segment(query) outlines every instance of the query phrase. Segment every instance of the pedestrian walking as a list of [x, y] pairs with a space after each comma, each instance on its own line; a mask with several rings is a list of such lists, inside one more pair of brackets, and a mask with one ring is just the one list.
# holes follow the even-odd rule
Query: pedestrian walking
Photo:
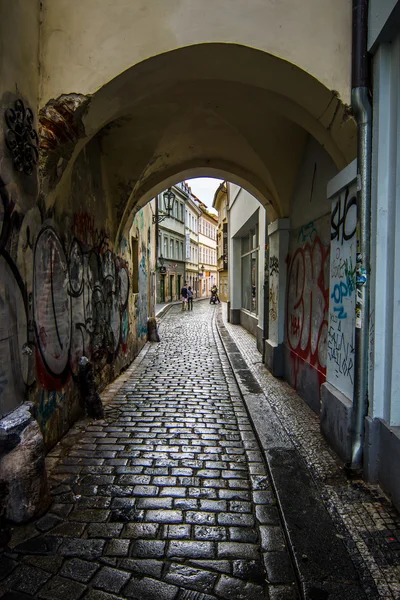
[[188, 301], [188, 310], [193, 310], [193, 291], [191, 287], [192, 286], [188, 286], [188, 297], [187, 295]]
[[186, 307], [187, 309], [188, 297], [188, 292], [187, 283], [185, 283], [181, 290], [182, 306], [182, 311], [184, 311]]
[[211, 289], [210, 305], [211, 304], [215, 304], [216, 302], [220, 303], [220, 300], [218, 294], [218, 289], [216, 285], [212, 285], [214, 286]]

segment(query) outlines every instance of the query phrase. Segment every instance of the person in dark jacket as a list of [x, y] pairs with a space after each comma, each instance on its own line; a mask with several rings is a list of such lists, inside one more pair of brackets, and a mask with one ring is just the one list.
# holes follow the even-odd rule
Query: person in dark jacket
[[193, 291], [191, 287], [192, 286], [188, 286], [188, 310], [193, 310]]
[[187, 308], [188, 298], [188, 292], [187, 283], [185, 283], [181, 290], [182, 306], [182, 311], [186, 309], [184, 308]]

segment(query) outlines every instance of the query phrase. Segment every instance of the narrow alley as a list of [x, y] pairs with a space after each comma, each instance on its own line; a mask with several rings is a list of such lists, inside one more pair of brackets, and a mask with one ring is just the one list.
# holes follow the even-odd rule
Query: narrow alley
[[[34, 523], [14, 528], [6, 549], [0, 557], [0, 596], [5, 600], [27, 600], [33, 597], [45, 600], [114, 600], [127, 598], [141, 600], [211, 600], [215, 598], [238, 600], [295, 600], [303, 596], [315, 600], [327, 598], [398, 598], [393, 587], [387, 587], [387, 595], [378, 595], [372, 575], [366, 572], [362, 556], [348, 553], [350, 547], [317, 497], [313, 501], [305, 488], [301, 500], [287, 488], [292, 477], [305, 487], [306, 461], [290, 459], [285, 482], [279, 482], [279, 465], [274, 464], [274, 452], [261, 451], [277, 431], [278, 425], [265, 417], [256, 434], [243, 401], [262, 401], [261, 390], [223, 323], [222, 309], [199, 301], [192, 312], [182, 313], [179, 306], [173, 306], [160, 322], [161, 343], [147, 344], [129, 369], [102, 393], [106, 417], [100, 421], [80, 420], [46, 457], [53, 502], [48, 512]], [[385, 558], [384, 536], [380, 544], [380, 565], [390, 569], [380, 579], [397, 577]], [[309, 526], [293, 548], [292, 522], [295, 511], [298, 527]], [[393, 511], [393, 522], [379, 529], [385, 536], [390, 528], [400, 530]], [[371, 498], [381, 507], [384, 518], [390, 519], [389, 506], [382, 508], [382, 498]], [[315, 555], [298, 554], [311, 541]], [[399, 553], [399, 538], [392, 542], [392, 551]], [[271, 458], [272, 470], [268, 471], [264, 456]], [[284, 501], [278, 496], [285, 487], [288, 493]], [[334, 565], [328, 558], [331, 551], [335, 553]], [[306, 502], [306, 514], [301, 514]]]

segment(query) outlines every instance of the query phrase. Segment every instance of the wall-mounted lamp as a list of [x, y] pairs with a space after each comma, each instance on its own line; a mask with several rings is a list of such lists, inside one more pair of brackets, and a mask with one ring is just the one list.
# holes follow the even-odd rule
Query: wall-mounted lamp
[[[152, 220], [153, 224], [162, 222], [166, 218], [172, 215], [176, 196], [170, 187], [163, 193], [164, 208], [166, 212], [161, 212], [157, 211], [155, 215], [153, 215]], [[155, 201], [158, 202], [158, 199]]]

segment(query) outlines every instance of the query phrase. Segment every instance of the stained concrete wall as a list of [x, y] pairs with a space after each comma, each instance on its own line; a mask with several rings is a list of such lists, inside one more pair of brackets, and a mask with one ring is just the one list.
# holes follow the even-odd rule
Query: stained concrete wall
[[66, 92], [93, 93], [103, 85], [133, 65], [156, 55], [190, 45], [215, 42], [239, 44], [271, 53], [297, 65], [315, 77], [330, 89], [337, 90], [345, 103], [350, 101], [350, 83], [348, 77], [351, 49], [351, 4], [346, 0], [305, 0], [300, 3], [296, 0], [252, 0], [250, 5], [240, 0], [204, 0], [200, 3], [195, 0], [135, 0], [120, 0], [116, 3], [111, 0], [88, 0], [74, 4], [74, 11], [69, 0], [43, 0], [43, 33], [41, 57], [43, 72], [41, 91], [41, 104]]

